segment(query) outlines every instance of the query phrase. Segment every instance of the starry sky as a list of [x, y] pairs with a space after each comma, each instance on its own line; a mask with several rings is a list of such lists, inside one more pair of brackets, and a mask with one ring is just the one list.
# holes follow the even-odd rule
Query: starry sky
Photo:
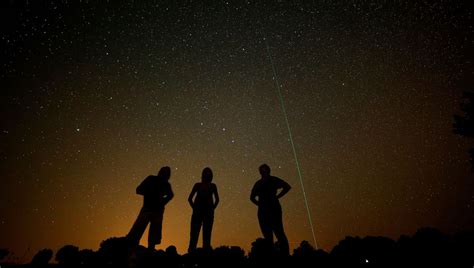
[[0, 86], [1, 91], [0, 158], [0, 248], [9, 248], [17, 259], [28, 259], [41, 248], [57, 249], [65, 244], [94, 249], [106, 238], [126, 235], [135, 219], [143, 202], [134, 189], [144, 178], [166, 165], [172, 168], [171, 183], [176, 196], [166, 208], [161, 249], [174, 244], [182, 254], [187, 249], [191, 211], [186, 199], [194, 183], [199, 181], [202, 169], [207, 166], [212, 168], [221, 199], [215, 215], [213, 245], [237, 245], [248, 250], [252, 241], [260, 236], [255, 207], [249, 200], [250, 190], [259, 177], [258, 166], [264, 162], [271, 166], [272, 174], [287, 181], [293, 188], [281, 201], [284, 212], [284, 222], [291, 249], [304, 239], [313, 242], [302, 190], [274, 77], [274, 67], [292, 132], [318, 245], [327, 251], [347, 235], [382, 235], [397, 239], [400, 234], [411, 235], [422, 226], [432, 226], [449, 233], [474, 227], [474, 179], [467, 152], [472, 142], [452, 133], [453, 114], [458, 114], [463, 90], [473, 89], [473, 33], [472, 10], [462, 1], [222, 1], [21, 1], [2, 1], [0, 12], [1, 45]]

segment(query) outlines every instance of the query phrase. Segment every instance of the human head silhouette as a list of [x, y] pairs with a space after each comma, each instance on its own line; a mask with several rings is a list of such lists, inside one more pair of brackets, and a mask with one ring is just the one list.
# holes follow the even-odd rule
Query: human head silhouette
[[169, 166], [165, 166], [161, 168], [158, 173], [158, 177], [163, 178], [167, 180], [169, 180], [171, 174], [171, 170]]
[[212, 170], [208, 167], [207, 167], [203, 169], [202, 174], [202, 182], [208, 183], [212, 182], [213, 176]]
[[270, 168], [267, 164], [263, 164], [259, 167], [259, 171], [262, 177], [266, 177], [270, 176], [270, 172], [271, 172]]

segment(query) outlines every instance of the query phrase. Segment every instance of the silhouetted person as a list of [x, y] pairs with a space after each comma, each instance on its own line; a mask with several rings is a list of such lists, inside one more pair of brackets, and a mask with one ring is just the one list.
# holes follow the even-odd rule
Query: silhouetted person
[[202, 178], [201, 182], [195, 184], [188, 198], [189, 203], [193, 209], [193, 212], [191, 220], [191, 226], [189, 247], [188, 252], [193, 252], [196, 248], [200, 230], [202, 225], [203, 233], [203, 249], [211, 249], [211, 236], [214, 218], [214, 210], [217, 206], [219, 202], [219, 197], [216, 184], [212, 183], [213, 175], [212, 171], [208, 166], [202, 170]]
[[264, 238], [273, 244], [273, 234], [275, 234], [282, 253], [289, 254], [289, 247], [287, 238], [284, 232], [282, 217], [282, 209], [279, 200], [282, 197], [291, 189], [291, 186], [282, 179], [270, 175], [270, 166], [264, 164], [259, 167], [259, 171], [261, 175], [261, 179], [258, 180], [253, 187], [250, 198], [252, 202], [258, 206], [258, 218], [260, 227]]
[[136, 193], [144, 196], [143, 206], [135, 222], [127, 236], [133, 243], [138, 245], [141, 238], [148, 224], [150, 224], [148, 239], [148, 249], [154, 249], [156, 245], [161, 243], [162, 235], [162, 223], [165, 206], [174, 196], [170, 183], [168, 181], [171, 174], [171, 168], [166, 166], [161, 168], [157, 176], [150, 175], [136, 188]]

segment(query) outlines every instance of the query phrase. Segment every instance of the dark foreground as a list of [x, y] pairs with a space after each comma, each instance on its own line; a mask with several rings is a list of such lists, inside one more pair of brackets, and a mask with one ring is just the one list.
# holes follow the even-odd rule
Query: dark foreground
[[[401, 236], [397, 241], [383, 237], [347, 237], [339, 242], [330, 252], [314, 249], [308, 242], [303, 241], [290, 257], [280, 253], [277, 246], [268, 245], [263, 239], [258, 239], [253, 243], [250, 252], [246, 255], [244, 251], [238, 247], [223, 246], [207, 251], [200, 249], [190, 254], [179, 255], [173, 245], [165, 250], [151, 251], [141, 246], [136, 247], [129, 244], [125, 238], [110, 238], [102, 242], [98, 251], [84, 249], [80, 250], [75, 246], [67, 245], [60, 249], [55, 256], [56, 264], [49, 263], [53, 256], [52, 250], [48, 249], [40, 250], [33, 258], [30, 264], [16, 265], [6, 263], [0, 264], [0, 268], [11, 267], [167, 267], [173, 268], [220, 267], [267, 267], [271, 268], [284, 267], [470, 267], [474, 267], [474, 231], [461, 232], [453, 236], [448, 236], [435, 229], [429, 228], [422, 228], [413, 237]], [[1, 250], [0, 258], [5, 258], [8, 254], [8, 250]]]

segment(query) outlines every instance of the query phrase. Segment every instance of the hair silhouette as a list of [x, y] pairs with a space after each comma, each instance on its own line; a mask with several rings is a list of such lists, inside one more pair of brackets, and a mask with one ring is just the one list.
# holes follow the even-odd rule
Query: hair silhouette
[[259, 168], [259, 171], [262, 176], [262, 177], [267, 176], [269, 176], [271, 172], [271, 171], [270, 167], [266, 164], [262, 164]]
[[205, 183], [211, 183], [213, 178], [213, 174], [212, 170], [208, 167], [207, 167], [203, 169], [202, 174], [202, 182]]
[[169, 166], [165, 166], [163, 167], [159, 170], [159, 171], [157, 176], [161, 178], [163, 178], [167, 180], [169, 179], [171, 174], [171, 170]]

